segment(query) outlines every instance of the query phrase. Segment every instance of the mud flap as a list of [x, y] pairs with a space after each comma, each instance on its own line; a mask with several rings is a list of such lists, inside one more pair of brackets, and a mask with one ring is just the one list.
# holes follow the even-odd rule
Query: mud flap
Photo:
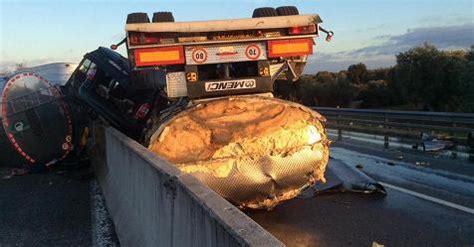
[[318, 194], [329, 192], [354, 192], [368, 194], [374, 193], [379, 194], [386, 195], [386, 191], [384, 187], [375, 180], [364, 173], [353, 167], [339, 160], [332, 158], [330, 158], [325, 174], [326, 180], [326, 184], [318, 183], [310, 189], [311, 191]]

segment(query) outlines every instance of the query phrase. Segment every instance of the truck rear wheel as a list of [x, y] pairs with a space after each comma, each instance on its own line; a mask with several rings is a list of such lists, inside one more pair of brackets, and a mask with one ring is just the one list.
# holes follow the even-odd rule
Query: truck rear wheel
[[128, 14], [126, 22], [127, 24], [140, 23], [148, 23], [150, 22], [147, 14], [145, 13], [138, 12], [136, 13], [132, 13]]
[[254, 10], [252, 17], [253, 18], [265, 17], [278, 16], [278, 14], [276, 10], [274, 8], [270, 7], [261, 7], [263, 8], [258, 8]]
[[282, 6], [277, 8], [276, 7], [276, 12], [277, 12], [279, 16], [286, 16], [295, 15], [299, 15], [299, 13], [298, 9], [294, 6]]
[[175, 21], [172, 13], [170, 12], [156, 12], [153, 14], [152, 21], [153, 22], [173, 22]]

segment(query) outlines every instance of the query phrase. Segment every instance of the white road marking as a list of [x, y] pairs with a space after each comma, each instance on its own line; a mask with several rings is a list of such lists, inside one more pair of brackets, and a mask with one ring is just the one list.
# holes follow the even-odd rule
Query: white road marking
[[113, 224], [109, 218], [105, 204], [105, 201], [103, 197], [99, 186], [96, 180], [92, 180], [90, 186], [91, 205], [92, 233], [92, 246], [96, 247], [97, 246], [115, 246], [112, 239]]
[[439, 204], [459, 210], [467, 213], [474, 214], [474, 209], [470, 208], [457, 204], [437, 198], [427, 195], [413, 191], [393, 185], [381, 182], [379, 182], [380, 184], [384, 186], [398, 191], [401, 192], [412, 195], [419, 198]]

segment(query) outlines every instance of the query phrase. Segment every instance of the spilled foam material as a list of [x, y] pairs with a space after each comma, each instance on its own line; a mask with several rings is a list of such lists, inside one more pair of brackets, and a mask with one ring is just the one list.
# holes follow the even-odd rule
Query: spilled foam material
[[243, 96], [218, 99], [194, 106], [178, 114], [162, 126], [152, 138], [149, 149], [176, 166], [183, 172], [192, 174], [231, 202], [242, 207], [255, 208], [272, 208], [281, 201], [290, 199], [296, 196], [305, 188], [318, 181], [325, 181], [323, 176], [328, 159], [328, 148], [329, 142], [322, 124], [323, 118], [315, 112], [298, 104], [267, 97]]

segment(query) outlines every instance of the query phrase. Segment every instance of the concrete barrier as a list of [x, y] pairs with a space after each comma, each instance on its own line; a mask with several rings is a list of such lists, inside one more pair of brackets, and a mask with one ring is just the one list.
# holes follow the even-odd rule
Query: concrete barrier
[[100, 126], [95, 129], [95, 139], [96, 147], [91, 157], [96, 167], [98, 180], [106, 200], [107, 207], [113, 219], [118, 238], [123, 246], [285, 246], [242, 212], [199, 181], [188, 174], [183, 174], [173, 166], [164, 161], [139, 144], [113, 128]]

